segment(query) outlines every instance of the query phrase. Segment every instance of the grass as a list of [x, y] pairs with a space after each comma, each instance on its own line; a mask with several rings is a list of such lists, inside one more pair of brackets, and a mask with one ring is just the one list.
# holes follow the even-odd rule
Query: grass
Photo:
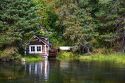
[[123, 53], [113, 53], [111, 54], [91, 54], [93, 55], [80, 56], [79, 59], [81, 61], [90, 61], [103, 62], [110, 62], [122, 64], [125, 64], [125, 54]]
[[25, 55], [27, 56], [23, 56], [22, 59], [25, 59], [26, 62], [38, 62], [43, 60], [45, 59], [38, 55]]
[[112, 63], [125, 64], [125, 53], [118, 53], [104, 54], [96, 54], [82, 55], [74, 54], [71, 52], [62, 52], [58, 54], [60, 55], [56, 58], [59, 60], [76, 60], [90, 62], [94, 61], [95, 62], [107, 62]]

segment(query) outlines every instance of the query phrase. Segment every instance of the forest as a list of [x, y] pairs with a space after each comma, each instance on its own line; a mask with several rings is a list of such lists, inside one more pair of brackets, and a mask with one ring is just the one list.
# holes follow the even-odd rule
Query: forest
[[25, 45], [33, 35], [37, 35], [41, 36], [48, 37], [50, 41], [53, 45], [53, 47], [57, 48], [60, 46], [74, 46], [74, 47], [73, 51], [79, 53], [78, 49], [79, 50], [81, 46], [87, 47], [88, 49], [92, 49], [92, 52], [96, 53], [100, 52], [101, 53], [124, 52], [125, 50], [125, 0], [0, 0], [0, 58], [4, 57], [17, 58], [24, 54], [24, 51]]

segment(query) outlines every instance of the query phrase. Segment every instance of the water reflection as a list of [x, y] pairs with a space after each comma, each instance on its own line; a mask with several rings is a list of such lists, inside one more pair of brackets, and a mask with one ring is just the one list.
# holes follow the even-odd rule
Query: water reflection
[[25, 71], [30, 75], [36, 75], [40, 77], [40, 76], [44, 76], [44, 79], [47, 80], [49, 76], [49, 64], [48, 60], [45, 60], [45, 61], [37, 63], [27, 64], [25, 66]]
[[105, 63], [87, 62], [76, 62], [72, 61], [68, 62], [64, 61], [58, 62], [60, 61], [52, 60], [49, 61], [47, 60], [44, 61], [36, 63], [27, 63], [20, 65], [22, 64], [6, 63], [1, 63], [0, 66], [0, 83], [125, 83], [125, 65], [121, 66], [113, 64]]

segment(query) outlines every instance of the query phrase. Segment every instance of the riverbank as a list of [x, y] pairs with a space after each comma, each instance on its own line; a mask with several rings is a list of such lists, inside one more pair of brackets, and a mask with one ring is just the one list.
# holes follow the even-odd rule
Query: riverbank
[[82, 56], [79, 56], [78, 60], [79, 59], [81, 61], [90, 61], [103, 62], [111, 62], [121, 64], [125, 64], [125, 54], [123, 53], [113, 53], [111, 54], [95, 54], [83, 56], [85, 55]]
[[36, 56], [26, 55], [28, 56], [23, 56], [21, 60], [21, 61], [26, 62], [37, 62], [45, 60], [44, 59], [44, 58], [40, 56]]
[[60, 55], [56, 58], [59, 60], [76, 60], [90, 62], [92, 61], [97, 62], [111, 62], [121, 64], [125, 64], [125, 54], [123, 53], [118, 53], [104, 54], [86, 54], [80, 55], [82, 54], [78, 55], [80, 54], [74, 54], [71, 52], [62, 52], [58, 54]]

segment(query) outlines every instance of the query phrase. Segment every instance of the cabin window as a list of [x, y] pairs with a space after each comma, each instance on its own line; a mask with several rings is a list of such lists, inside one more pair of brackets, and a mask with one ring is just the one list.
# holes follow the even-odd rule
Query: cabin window
[[35, 46], [31, 46], [31, 51], [35, 51]]
[[37, 51], [41, 51], [41, 46], [37, 46]]
[[42, 53], [42, 45], [30, 45], [29, 48], [29, 53], [34, 53], [32, 54], [37, 53]]

